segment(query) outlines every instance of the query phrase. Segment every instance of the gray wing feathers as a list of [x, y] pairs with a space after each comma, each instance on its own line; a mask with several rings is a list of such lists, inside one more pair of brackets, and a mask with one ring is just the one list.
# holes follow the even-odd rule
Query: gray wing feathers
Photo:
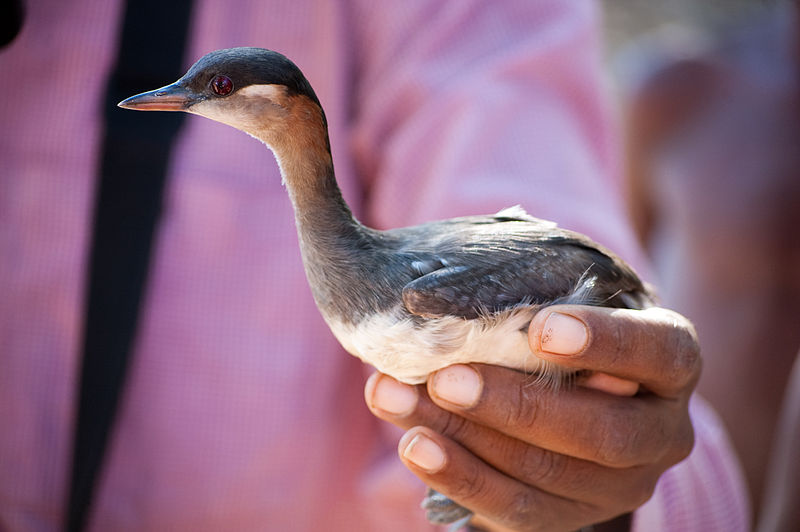
[[424, 317], [452, 315], [471, 319], [486, 313], [497, 312], [522, 303], [546, 304], [571, 295], [588, 279], [592, 279], [590, 297], [583, 297], [587, 304], [620, 307], [640, 307], [647, 298], [647, 291], [633, 271], [623, 262], [608, 251], [580, 236], [557, 229], [541, 233], [521, 232], [494, 235], [490, 238], [477, 239], [475, 244], [464, 244], [458, 249], [438, 249], [437, 262], [447, 265], [419, 277], [406, 284], [402, 293], [404, 303], [409, 312]]

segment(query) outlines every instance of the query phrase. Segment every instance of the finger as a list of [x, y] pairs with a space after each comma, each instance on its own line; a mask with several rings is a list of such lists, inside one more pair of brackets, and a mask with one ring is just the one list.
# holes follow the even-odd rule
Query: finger
[[688, 396], [699, 378], [700, 366], [699, 346], [694, 328], [686, 318], [670, 310], [655, 307], [644, 310], [616, 309], [578, 305], [556, 305], [544, 309], [535, 316], [529, 329], [529, 343], [534, 355], [561, 366], [599, 371], [642, 384], [649, 390], [665, 397]]
[[[380, 418], [394, 420], [402, 420], [408, 417], [418, 408], [419, 400], [419, 387], [402, 383], [385, 374], [376, 371], [367, 380], [364, 391], [366, 403], [372, 412]], [[408, 428], [413, 425], [409, 425], [402, 428]]]
[[[387, 375], [377, 372], [370, 376], [365, 386], [365, 398], [367, 405], [375, 416], [406, 430], [417, 425], [426, 425], [443, 434], [455, 435], [459, 433], [463, 424], [469, 423], [466, 419], [441, 408], [432, 401], [423, 385], [412, 386], [400, 382]], [[485, 426], [483, 434], [497, 432]]]
[[640, 390], [640, 386], [637, 382], [613, 376], [607, 373], [599, 372], [592, 372], [585, 376], [579, 376], [576, 382], [577, 385], [615, 395], [631, 397], [637, 394]]
[[588, 524], [606, 520], [630, 509], [619, 506], [609, 509], [553, 495], [520, 482], [498, 471], [458, 444], [426, 427], [415, 427], [407, 432], [400, 441], [398, 451], [402, 462], [429, 486], [460, 504], [502, 526], [517, 530], [555, 531], [576, 529]]
[[693, 434], [685, 401], [665, 400], [653, 395], [620, 397], [584, 388], [557, 391], [532, 384], [531, 377], [512, 370], [491, 365], [473, 364], [451, 366], [435, 373], [429, 378], [427, 391], [431, 400], [442, 408], [535, 446], [614, 468], [632, 467], [687, 454], [693, 443]]
[[[628, 501], [632, 504], [641, 504], [649, 498], [654, 488], [656, 479], [666, 466], [646, 467], [635, 467], [625, 471], [625, 481], [621, 482], [620, 469], [607, 467], [528, 444], [491, 428], [471, 421], [440, 408], [433, 403], [424, 389], [399, 383], [390, 377], [376, 373], [370, 380], [367, 393], [367, 402], [378, 417], [406, 429], [419, 425], [423, 425], [457, 442], [497, 470], [528, 485], [538, 488], [551, 494], [602, 506], [615, 506], [621, 501]], [[382, 400], [393, 395], [392, 387], [407, 387], [417, 396], [414, 409], [399, 415], [388, 413], [395, 407], [383, 405]]]

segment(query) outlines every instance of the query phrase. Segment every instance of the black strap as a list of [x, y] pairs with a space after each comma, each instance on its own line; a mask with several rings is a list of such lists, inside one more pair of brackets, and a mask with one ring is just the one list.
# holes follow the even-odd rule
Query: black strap
[[183, 113], [139, 113], [117, 108], [116, 104], [126, 97], [167, 84], [181, 76], [192, 4], [191, 0], [139, 0], [126, 2], [123, 29], [115, 67], [108, 82], [104, 112], [105, 133], [100, 164], [99, 187], [96, 194], [80, 380], [71, 477], [65, 529], [70, 532], [80, 532], [87, 523], [96, 484], [108, 445], [138, 323], [140, 305], [148, 274], [153, 237], [161, 211], [161, 201], [171, 148], [183, 120]]
[[3, 0], [0, 4], [0, 48], [4, 47], [12, 42], [21, 30], [25, 19], [25, 6], [22, 0]]

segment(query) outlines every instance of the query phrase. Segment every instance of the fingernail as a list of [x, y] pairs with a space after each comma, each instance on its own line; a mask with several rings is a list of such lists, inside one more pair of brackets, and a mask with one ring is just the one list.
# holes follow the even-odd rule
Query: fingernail
[[540, 344], [541, 350], [548, 353], [564, 355], [571, 355], [576, 354], [582, 351], [586, 345], [588, 340], [588, 332], [584, 323], [576, 318], [556, 312], [552, 312], [547, 319], [543, 327]]
[[455, 365], [443, 369], [439, 371], [433, 376], [432, 385], [433, 392], [437, 397], [459, 406], [466, 407], [474, 405], [478, 400], [481, 394], [482, 386], [482, 381], [480, 375], [468, 365]]
[[431, 439], [422, 434], [417, 434], [405, 448], [402, 453], [403, 457], [414, 464], [418, 467], [432, 473], [439, 471], [445, 465], [446, 457], [441, 447]]
[[416, 406], [418, 398], [416, 389], [412, 386], [401, 383], [389, 377], [381, 376], [375, 386], [371, 400], [371, 405], [375, 408], [382, 410], [388, 413], [400, 416], [410, 414]]

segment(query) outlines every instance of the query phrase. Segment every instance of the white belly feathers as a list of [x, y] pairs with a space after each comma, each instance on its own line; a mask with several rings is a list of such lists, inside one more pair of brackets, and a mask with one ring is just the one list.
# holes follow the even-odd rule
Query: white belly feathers
[[545, 364], [533, 355], [528, 346], [527, 327], [539, 307], [534, 305], [521, 305], [493, 315], [476, 319], [466, 319], [455, 317], [431, 318], [417, 324], [399, 307], [387, 312], [369, 317], [354, 325], [328, 320], [328, 324], [336, 337], [346, 350], [380, 371], [408, 384], [424, 383], [430, 373], [452, 364], [473, 362], [494, 364], [532, 373], [543, 372]]

